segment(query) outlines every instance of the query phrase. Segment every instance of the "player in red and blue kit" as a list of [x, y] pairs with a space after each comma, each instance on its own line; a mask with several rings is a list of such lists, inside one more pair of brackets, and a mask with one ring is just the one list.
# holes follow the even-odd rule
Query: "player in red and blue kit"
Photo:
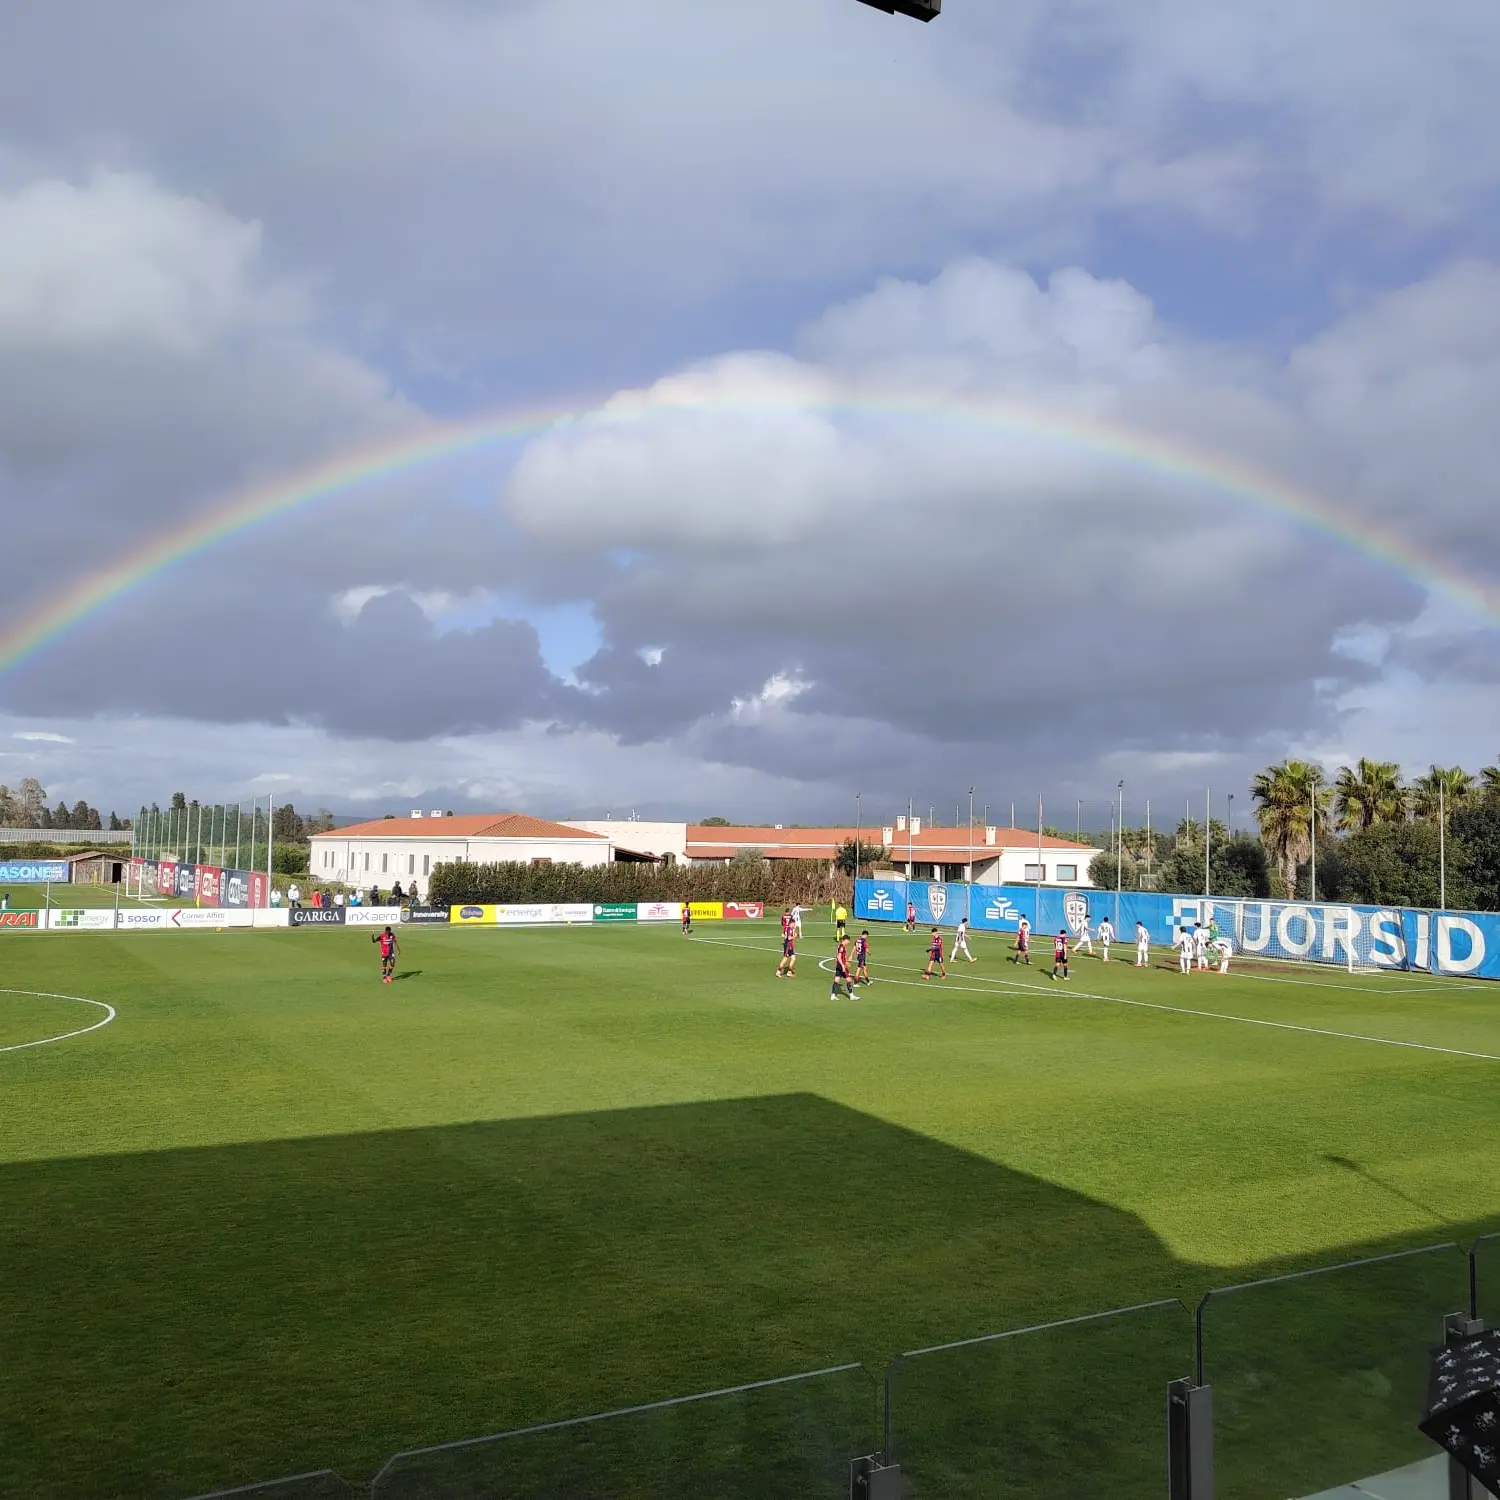
[[849, 951], [847, 935], [840, 935], [837, 940], [830, 999], [838, 998], [840, 986], [843, 986], [846, 997], [852, 999], [854, 992], [854, 985], [849, 966]]
[[929, 957], [927, 965], [922, 975], [923, 980], [930, 979], [934, 965], [937, 966], [941, 978], [946, 978], [946, 968], [944, 962], [943, 940], [940, 930], [936, 927], [932, 927], [929, 945]]
[[774, 977], [781, 978], [795, 978], [796, 946], [795, 925], [787, 915], [783, 915], [783, 942], [782, 955]]
[[857, 983], [870, 984], [870, 977], [868, 971], [869, 940], [867, 930], [862, 930], [855, 946], [855, 962], [856, 968], [855, 979]]
[[382, 931], [372, 937], [372, 941], [379, 944], [381, 963], [382, 984], [393, 982], [396, 959], [399, 955], [399, 943], [391, 927], [386, 926]]
[[1054, 940], [1054, 962], [1050, 976], [1054, 980], [1059, 977], [1059, 970], [1063, 979], [1069, 979], [1069, 959], [1067, 930], [1062, 928]]

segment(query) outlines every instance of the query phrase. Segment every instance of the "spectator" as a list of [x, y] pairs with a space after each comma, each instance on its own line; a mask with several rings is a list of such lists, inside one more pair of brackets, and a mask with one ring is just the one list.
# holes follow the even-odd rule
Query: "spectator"
[[273, 886], [270, 895], [269, 899], [271, 907], [275, 908], [279, 908], [281, 904], [281, 891]]
[[341, 889], [334, 893], [333, 899], [335, 907], [340, 908], [344, 907], [345, 903], [345, 892]]
[[299, 909], [301, 905], [301, 893], [300, 886], [294, 882], [290, 885], [287, 893], [289, 904], [293, 909]]
[[322, 894], [320, 890], [314, 889], [311, 895], [310, 905], [315, 909], [321, 909], [322, 905]]
[[393, 887], [391, 895], [391, 904], [398, 906], [405, 900], [401, 884], [398, 880]]

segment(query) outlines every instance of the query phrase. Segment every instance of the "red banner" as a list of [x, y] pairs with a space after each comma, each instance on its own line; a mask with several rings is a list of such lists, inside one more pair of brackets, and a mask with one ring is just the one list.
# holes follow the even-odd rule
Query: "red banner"
[[723, 902], [723, 918], [728, 919], [761, 919], [764, 915], [764, 903], [756, 902], [727, 902]]
[[220, 868], [200, 865], [195, 868], [195, 879], [194, 898], [198, 903], [213, 906], [220, 904], [223, 872]]
[[176, 862], [163, 860], [158, 862], [156, 870], [157, 888], [159, 894], [176, 897], [177, 871]]
[[265, 873], [251, 872], [250, 877], [250, 907], [255, 908], [269, 908], [269, 884]]
[[0, 928], [35, 928], [39, 926], [38, 912], [33, 910], [27, 911], [8, 911], [0, 911]]

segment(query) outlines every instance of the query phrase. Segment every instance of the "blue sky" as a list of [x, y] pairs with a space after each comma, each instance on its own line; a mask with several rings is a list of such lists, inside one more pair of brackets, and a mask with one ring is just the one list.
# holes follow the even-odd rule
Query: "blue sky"
[[903, 392], [933, 403], [1017, 402], [1121, 425], [1301, 484], [1485, 585], [1500, 567], [1495, 410], [1500, 398], [1500, 13], [1476, 0], [1324, 4], [954, 0], [926, 27], [844, 0], [768, 0], [755, 8], [644, 0], [626, 10], [592, 1], [344, 0], [282, 11], [235, 0], [201, 11], [66, 0], [32, 11], [0, 57], [0, 499], [23, 584], [0, 603], [0, 626], [227, 492], [446, 418], [555, 404], [628, 402], [637, 419], [546, 434], [312, 508], [176, 569], [0, 679], [0, 781], [35, 773], [57, 794], [121, 807], [177, 789], [232, 800], [270, 777], [299, 800], [363, 812], [426, 802], [580, 814], [608, 807], [792, 821], [839, 815], [855, 788], [875, 803], [951, 803], [955, 788], [1103, 803], [1118, 778], [1169, 806], [1208, 781], [1226, 792], [1284, 753], [1482, 764], [1500, 753], [1491, 621], [1429, 599], [1397, 571], [1272, 517], [1084, 453], [1046, 453], [1005, 434], [842, 418], [828, 408]]

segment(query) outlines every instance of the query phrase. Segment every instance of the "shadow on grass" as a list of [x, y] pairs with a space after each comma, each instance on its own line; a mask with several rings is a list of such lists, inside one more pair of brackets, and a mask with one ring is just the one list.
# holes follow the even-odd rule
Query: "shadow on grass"
[[[791, 1096], [0, 1166], [0, 1322], [7, 1346], [0, 1374], [0, 1494], [171, 1496], [324, 1465], [365, 1480], [396, 1450], [849, 1361], [879, 1372], [897, 1350], [1201, 1289], [1204, 1274], [1177, 1261], [1135, 1217], [815, 1096]], [[1164, 1381], [1192, 1370], [1192, 1316], [1169, 1308], [1100, 1330], [1044, 1335], [904, 1363], [895, 1415], [923, 1496], [1053, 1494], [1050, 1489], [1007, 1487], [1006, 1469], [1039, 1474], [1077, 1448], [1084, 1404], [1159, 1415]], [[749, 1456], [812, 1454], [803, 1493], [824, 1494], [853, 1452], [881, 1446], [873, 1379], [862, 1374], [795, 1394], [730, 1398], [604, 1435], [618, 1464], [675, 1454], [718, 1494], [795, 1492], [785, 1472], [750, 1474]], [[498, 1488], [466, 1462], [380, 1494], [595, 1494], [558, 1455], [585, 1452], [576, 1439], [528, 1438], [527, 1483]], [[1387, 1313], [1334, 1294], [1273, 1327], [1315, 1342], [1388, 1325]], [[1084, 1445], [1082, 1474], [1119, 1475], [1119, 1418], [1106, 1416]], [[1130, 1446], [1143, 1494], [1160, 1491], [1161, 1430], [1154, 1417]], [[1254, 1385], [1268, 1371], [1264, 1318], [1225, 1348]], [[1264, 1424], [1268, 1402], [1309, 1419], [1307, 1383], [1288, 1378], [1253, 1413]], [[1407, 1383], [1379, 1373], [1362, 1379], [1387, 1424]], [[598, 1494], [635, 1494], [618, 1472], [600, 1475]], [[1425, 1303], [1411, 1326], [1435, 1338]]]

